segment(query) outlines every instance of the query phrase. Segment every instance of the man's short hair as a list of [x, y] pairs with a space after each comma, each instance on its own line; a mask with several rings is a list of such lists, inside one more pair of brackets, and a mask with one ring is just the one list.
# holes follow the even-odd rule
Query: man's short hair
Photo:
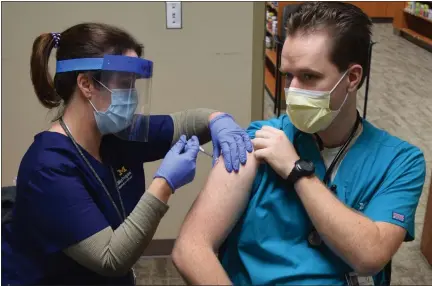
[[287, 36], [292, 36], [298, 33], [313, 33], [314, 31], [323, 30], [328, 32], [333, 42], [330, 52], [330, 61], [338, 68], [340, 72], [344, 72], [348, 68], [350, 64], [358, 64], [362, 66], [363, 70], [363, 74], [358, 89], [362, 86], [367, 73], [368, 65], [369, 48], [371, 41], [371, 31], [372, 23], [370, 18], [359, 8], [351, 4], [339, 2], [304, 2], [298, 8], [289, 18], [286, 24]]

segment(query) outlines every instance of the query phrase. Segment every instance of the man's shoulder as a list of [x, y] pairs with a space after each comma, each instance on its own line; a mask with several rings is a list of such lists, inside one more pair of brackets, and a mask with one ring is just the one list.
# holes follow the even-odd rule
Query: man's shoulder
[[392, 134], [385, 130], [379, 128], [375, 126], [371, 123], [367, 121], [364, 121], [364, 125], [366, 133], [369, 138], [375, 138], [374, 142], [370, 142], [371, 144], [375, 143], [377, 147], [381, 151], [387, 150], [392, 153], [396, 156], [407, 156], [413, 153], [418, 154], [423, 154], [420, 148], [407, 141]]
[[283, 130], [286, 132], [294, 127], [289, 118], [286, 114], [278, 117], [270, 118], [270, 119], [251, 122], [251, 123], [247, 129], [247, 132], [251, 138], [255, 138], [255, 132], [259, 130], [264, 126], [270, 126], [279, 129]]
[[394, 173], [398, 174], [402, 172], [410, 172], [410, 169], [416, 169], [421, 174], [425, 172], [426, 165], [424, 155], [421, 149], [405, 140], [393, 135], [386, 131], [375, 126], [368, 122], [365, 122], [366, 140], [370, 140], [367, 145], [372, 154], [368, 154], [379, 164], [375, 164], [386, 170], [386, 173]]

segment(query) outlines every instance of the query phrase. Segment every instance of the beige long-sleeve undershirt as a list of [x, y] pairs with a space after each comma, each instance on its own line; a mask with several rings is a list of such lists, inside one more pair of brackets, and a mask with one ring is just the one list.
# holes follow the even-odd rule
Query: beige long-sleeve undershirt
[[95, 272], [105, 276], [122, 276], [127, 273], [142, 254], [151, 240], [158, 226], [160, 221], [168, 209], [167, 205], [149, 193], [145, 192], [138, 203], [135, 208], [121, 225], [114, 231], [110, 226], [78, 243], [65, 249], [63, 252], [85, 267]]

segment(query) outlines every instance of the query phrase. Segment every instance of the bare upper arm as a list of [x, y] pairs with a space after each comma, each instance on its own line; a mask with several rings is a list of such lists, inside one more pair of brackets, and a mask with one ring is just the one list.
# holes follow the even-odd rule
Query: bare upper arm
[[208, 244], [216, 251], [234, 226], [238, 219], [242, 214], [249, 200], [252, 186], [259, 164], [253, 153], [248, 153], [248, 157], [246, 165], [242, 166], [238, 173], [228, 173], [225, 169], [222, 156], [210, 173], [205, 186], [198, 196], [186, 217], [181, 229], [178, 241], [185, 241], [198, 244]]
[[385, 222], [375, 222], [379, 230], [380, 234], [380, 241], [381, 239], [380, 247], [385, 255], [384, 260], [390, 260], [391, 258], [397, 251], [404, 240], [407, 231], [403, 228], [397, 225]]

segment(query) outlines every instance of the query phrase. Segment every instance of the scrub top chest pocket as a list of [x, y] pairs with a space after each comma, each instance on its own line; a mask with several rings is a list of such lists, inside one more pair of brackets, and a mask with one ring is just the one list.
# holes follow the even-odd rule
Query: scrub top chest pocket
[[[368, 154], [364, 154], [361, 158], [354, 149], [353, 152], [347, 154], [347, 161], [345, 165], [342, 165], [343, 168], [339, 168], [337, 176], [335, 179], [335, 184], [338, 188], [337, 193], [340, 200], [348, 206], [358, 211], [363, 213], [369, 203], [373, 198], [378, 189], [383, 178], [382, 172], [374, 165], [373, 160], [369, 158]], [[356, 156], [358, 159], [354, 160], [352, 159]]]

